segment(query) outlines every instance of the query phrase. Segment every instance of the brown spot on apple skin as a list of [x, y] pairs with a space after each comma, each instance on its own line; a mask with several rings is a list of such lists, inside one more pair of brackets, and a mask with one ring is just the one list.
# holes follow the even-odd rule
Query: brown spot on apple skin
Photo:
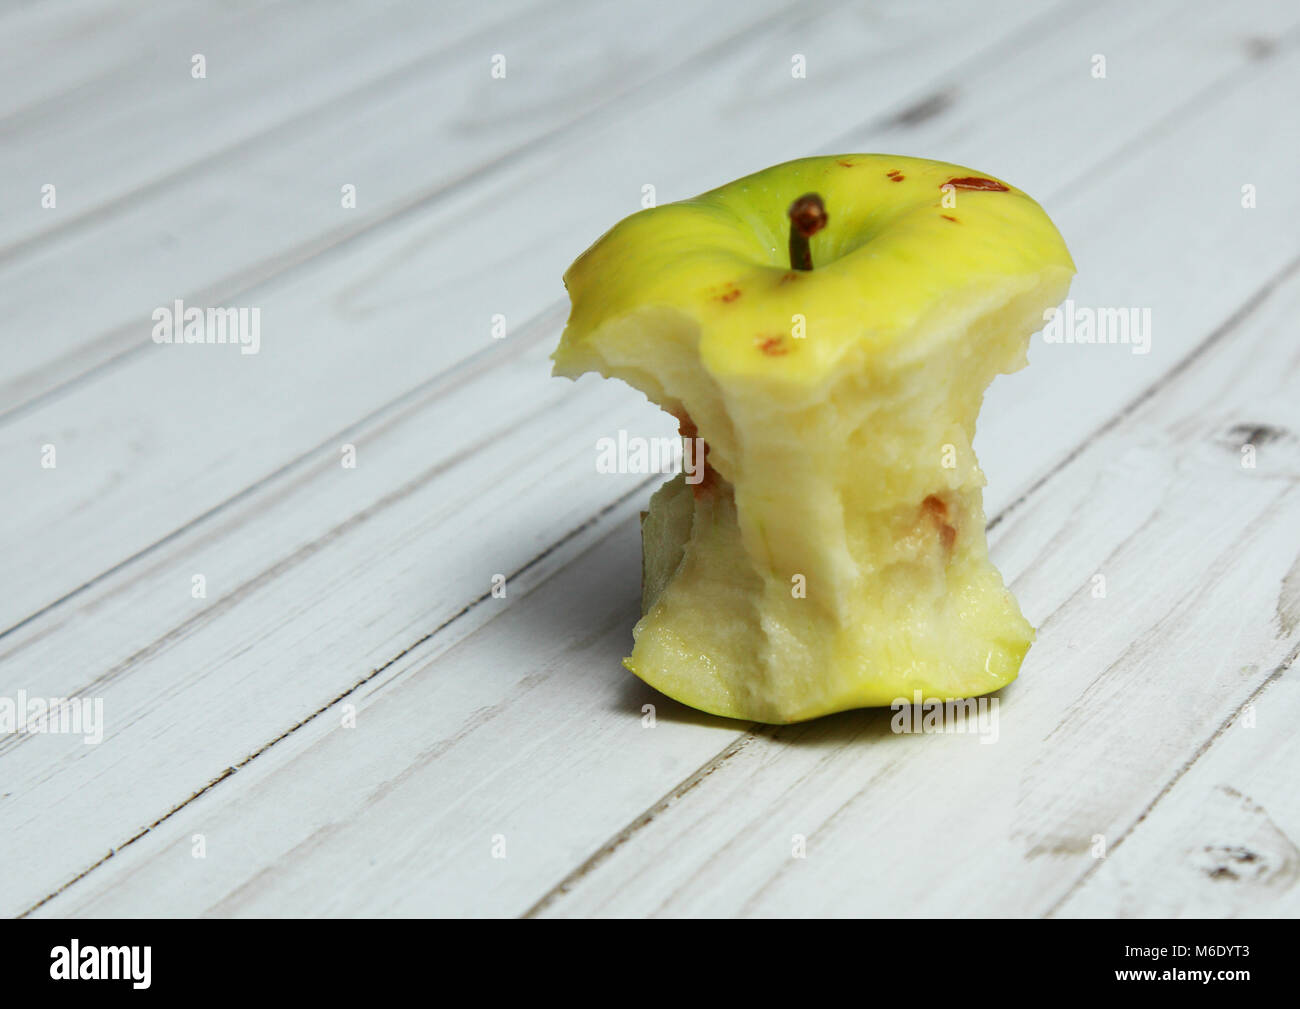
[[799, 271], [792, 271], [794, 270], [785, 272], [778, 283], [781, 284], [791, 283], [797, 281], [800, 275]]
[[950, 215], [942, 214], [944, 215], [939, 215], [944, 219], [954, 223], [961, 223], [958, 219]]
[[726, 303], [729, 303], [734, 301], [741, 296], [742, 292], [739, 288], [732, 288], [725, 293], [719, 296], [719, 300]]
[[892, 182], [901, 182], [905, 180], [905, 176], [900, 174], [900, 175], [890, 177]]
[[836, 163], [843, 167], [849, 168], [853, 167], [855, 163], [848, 161], [844, 160], [840, 160]]
[[950, 186], [960, 189], [983, 191], [993, 191], [1004, 192], [1008, 191], [1008, 187], [995, 180], [981, 177], [962, 177], [953, 178], [942, 184], [940, 188], [944, 186]]
[[769, 356], [783, 356], [789, 352], [789, 348], [783, 345], [783, 338], [779, 336], [760, 337], [759, 336], [756, 341], [761, 352]]

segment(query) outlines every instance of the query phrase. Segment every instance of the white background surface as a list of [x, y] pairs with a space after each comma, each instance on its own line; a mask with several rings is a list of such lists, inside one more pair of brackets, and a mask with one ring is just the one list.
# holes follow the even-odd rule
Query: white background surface
[[[102, 699], [105, 739], [24, 733], [0, 736], [0, 912], [11, 915], [1294, 915], [1300, 908], [1296, 654], [1300, 644], [1300, 252], [1299, 7], [1285, 2], [800, 3], [742, 0], [713, 3], [244, 3], [90, 1], [6, 6], [0, 14], [0, 631], [0, 694]], [[960, 735], [895, 736], [880, 709], [780, 729], [713, 719], [660, 697], [620, 668], [639, 607], [637, 515], [660, 478], [596, 475], [594, 442], [607, 434], [668, 435], [674, 424], [616, 382], [551, 380], [547, 359], [565, 319], [563, 268], [653, 185], [663, 204], [793, 156], [878, 150], [954, 161], [1010, 180], [1039, 199], [1065, 235], [1078, 265], [1077, 304], [1151, 308], [1152, 350], [1033, 344], [1030, 369], [992, 386], [976, 443], [986, 475], [993, 555], [1040, 634], [1016, 683], [1002, 691], [997, 745]], [[180, 298], [188, 305], [260, 307], [261, 351], [153, 344], [151, 312]], [[505, 600], [488, 594], [495, 573], [509, 576]]]

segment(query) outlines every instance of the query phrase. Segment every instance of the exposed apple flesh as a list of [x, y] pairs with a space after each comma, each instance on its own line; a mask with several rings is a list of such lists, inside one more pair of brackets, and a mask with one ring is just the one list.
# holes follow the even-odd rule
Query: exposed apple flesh
[[[879, 155], [849, 155], [783, 164], [692, 200], [633, 215], [601, 239], [565, 274], [574, 310], [555, 359], [557, 374], [591, 371], [623, 379], [697, 431], [709, 444], [707, 480], [694, 489], [680, 475], [655, 493], [643, 522], [643, 612], [627, 667], [662, 692], [707, 712], [768, 722], [789, 722], [915, 695], [943, 699], [988, 693], [1014, 678], [1034, 634], [986, 553], [981, 472], [970, 447], [983, 394], [993, 376], [1022, 367], [1029, 337], [1066, 292], [1074, 267], [1059, 235], [1037, 203], [1011, 187], [959, 166]], [[812, 272], [789, 268], [785, 211], [795, 197], [813, 190], [823, 197], [831, 223], [811, 238]], [[957, 179], [956, 206], [944, 205], [945, 184]]]

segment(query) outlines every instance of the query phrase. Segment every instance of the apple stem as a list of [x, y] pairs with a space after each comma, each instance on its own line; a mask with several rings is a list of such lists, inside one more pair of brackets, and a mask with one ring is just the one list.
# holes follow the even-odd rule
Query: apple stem
[[815, 193], [809, 193], [800, 197], [792, 203], [787, 212], [791, 222], [789, 241], [789, 255], [791, 268], [800, 271], [812, 271], [813, 265], [809, 243], [809, 238], [824, 227], [829, 220], [821, 197]]

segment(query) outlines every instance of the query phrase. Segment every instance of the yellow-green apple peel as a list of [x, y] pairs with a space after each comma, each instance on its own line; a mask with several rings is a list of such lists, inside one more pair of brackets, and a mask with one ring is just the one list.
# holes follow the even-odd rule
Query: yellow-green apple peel
[[1067, 291], [1075, 268], [1061, 236], [1038, 204], [1013, 186], [958, 165], [883, 155], [842, 155], [784, 163], [683, 202], [643, 211], [621, 221], [581, 256], [564, 275], [573, 309], [554, 359], [556, 374], [574, 377], [589, 370], [625, 380], [708, 443], [706, 479], [692, 486], [681, 474], [658, 490], [643, 521], [643, 612], [627, 667], [662, 692], [710, 713], [768, 722], [788, 722], [903, 698], [947, 699], [985, 694], [1014, 679], [1034, 634], [987, 555], [981, 473], [970, 446], [984, 392], [995, 375], [1022, 368], [1030, 336]]

